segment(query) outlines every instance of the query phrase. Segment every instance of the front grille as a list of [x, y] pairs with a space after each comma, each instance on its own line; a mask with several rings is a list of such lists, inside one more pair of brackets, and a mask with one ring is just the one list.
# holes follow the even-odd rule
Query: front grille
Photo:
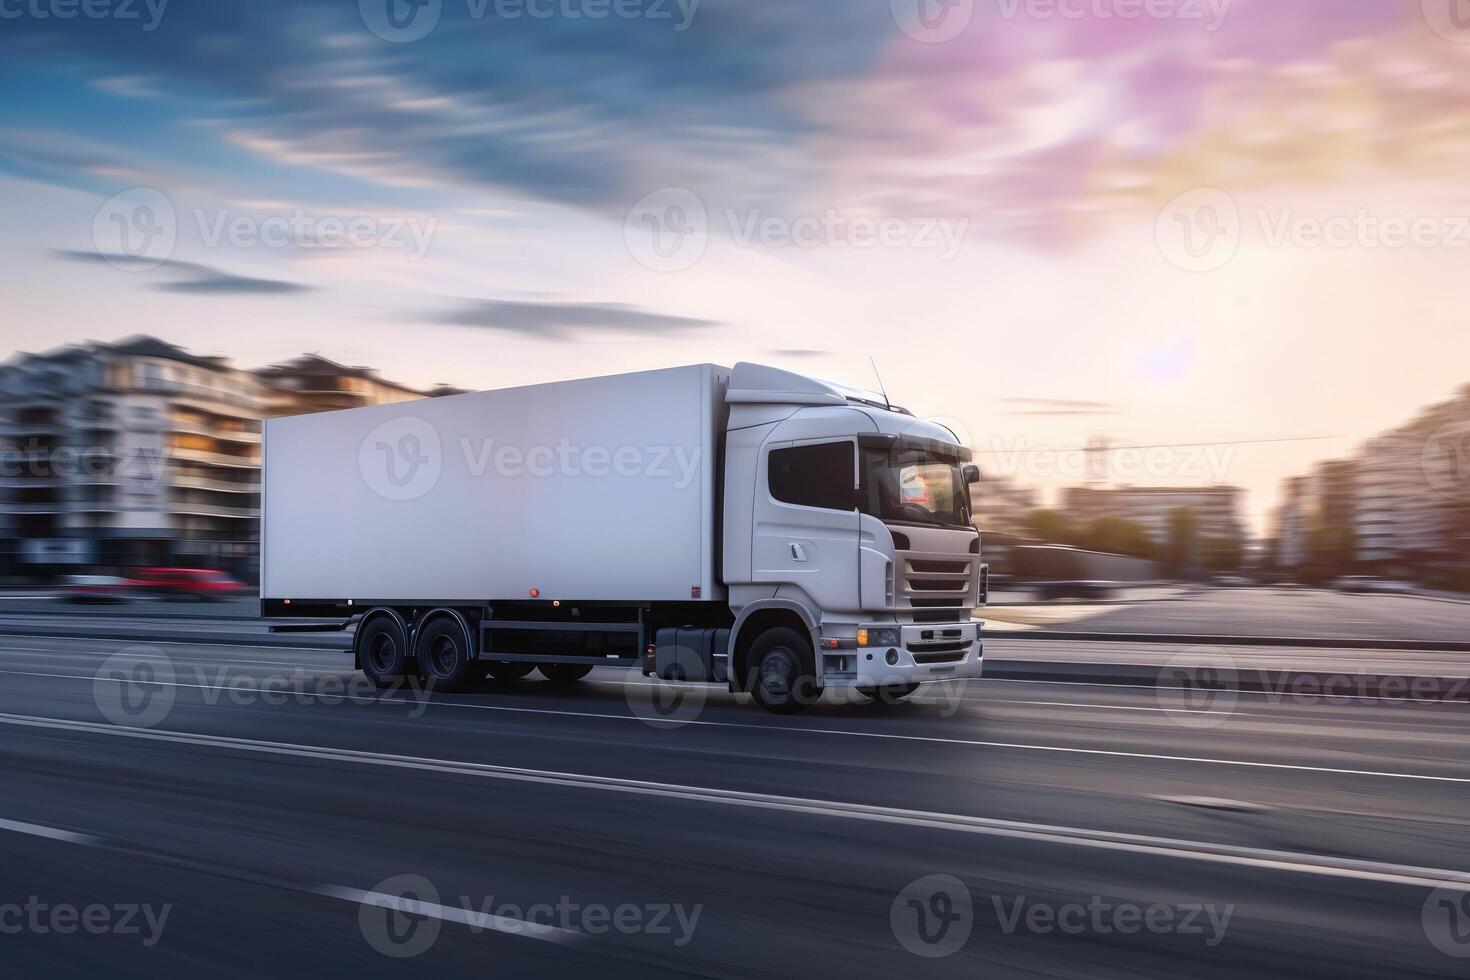
[[961, 651], [957, 653], [917, 653], [913, 654], [916, 664], [923, 665], [931, 665], [962, 662], [965, 658], [967, 651]]
[[910, 648], [915, 655], [926, 654], [961, 652], [968, 650], [969, 641], [962, 640], [958, 641], [930, 642], [920, 644], [913, 644]]
[[927, 554], [899, 550], [896, 556], [893, 600], [901, 610], [907, 608], [914, 623], [945, 623], [964, 622], [970, 620], [975, 583], [977, 559], [949, 554]]
[[949, 561], [912, 559], [908, 561], [908, 566], [912, 571], [923, 574], [931, 573], [968, 575], [970, 567], [969, 561]]

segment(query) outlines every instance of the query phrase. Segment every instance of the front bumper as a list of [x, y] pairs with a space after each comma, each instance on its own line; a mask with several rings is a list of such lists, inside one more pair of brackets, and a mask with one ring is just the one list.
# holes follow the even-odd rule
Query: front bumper
[[824, 687], [875, 687], [880, 685], [921, 683], [960, 678], [980, 678], [983, 671], [983, 642], [978, 621], [962, 623], [909, 624], [876, 624], [871, 629], [899, 629], [901, 641], [895, 645], [858, 647], [850, 636], [832, 637], [841, 644], [837, 649], [824, 648], [821, 652], [821, 682]]

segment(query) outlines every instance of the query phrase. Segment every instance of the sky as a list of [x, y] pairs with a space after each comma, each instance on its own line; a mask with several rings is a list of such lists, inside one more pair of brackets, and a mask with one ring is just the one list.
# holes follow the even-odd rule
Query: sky
[[146, 334], [255, 367], [312, 350], [410, 384], [484, 388], [705, 361], [760, 361], [871, 388], [880, 378], [895, 402], [959, 430], [986, 472], [1051, 491], [1083, 479], [1079, 448], [1091, 441], [1162, 449], [1105, 456], [1114, 483], [1244, 486], [1246, 519], [1259, 532], [1286, 476], [1352, 448], [1470, 380], [1470, 335], [1461, 316], [1470, 238], [1470, 8], [1457, 0], [57, 0], [0, 0], [0, 352]]

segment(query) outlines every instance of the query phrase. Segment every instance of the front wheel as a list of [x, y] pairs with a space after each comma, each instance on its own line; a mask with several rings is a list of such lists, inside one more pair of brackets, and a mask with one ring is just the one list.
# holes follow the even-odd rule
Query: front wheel
[[537, 669], [548, 682], [558, 686], [572, 684], [586, 677], [592, 669], [592, 664], [540, 664]]
[[797, 631], [785, 627], [771, 629], [759, 635], [752, 645], [749, 657], [750, 668], [746, 686], [758, 704], [770, 712], [781, 714], [795, 714], [810, 708], [820, 698], [820, 689], [814, 674], [814, 657], [808, 641]]

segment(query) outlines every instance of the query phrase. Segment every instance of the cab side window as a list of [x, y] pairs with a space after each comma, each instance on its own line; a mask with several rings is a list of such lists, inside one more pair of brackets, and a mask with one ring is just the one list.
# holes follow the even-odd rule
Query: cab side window
[[851, 441], [777, 449], [770, 452], [768, 465], [770, 494], [775, 500], [796, 505], [843, 511], [855, 509], [853, 488], [855, 467], [855, 447]]

